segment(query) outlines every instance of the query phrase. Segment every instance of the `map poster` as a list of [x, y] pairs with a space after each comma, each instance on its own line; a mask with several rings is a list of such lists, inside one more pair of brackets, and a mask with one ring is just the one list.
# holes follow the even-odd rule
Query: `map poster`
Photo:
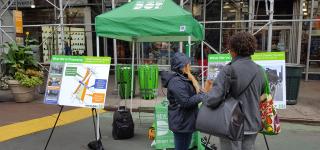
[[45, 96], [44, 103], [49, 104], [54, 104], [79, 107], [99, 108], [103, 108], [105, 101], [110, 67], [111, 59], [110, 57], [103, 57], [81, 56], [66, 56], [54, 55], [51, 60]]
[[[283, 52], [265, 52], [263, 53], [256, 53], [252, 56], [252, 60], [254, 61], [265, 69], [268, 78], [270, 82], [270, 86], [271, 94], [274, 99], [274, 104], [277, 109], [285, 109], [286, 107], [286, 94], [285, 61], [285, 53]], [[211, 54], [209, 55], [208, 66], [208, 79], [212, 79], [214, 80], [217, 76], [220, 70], [231, 61], [232, 57], [228, 54]]]

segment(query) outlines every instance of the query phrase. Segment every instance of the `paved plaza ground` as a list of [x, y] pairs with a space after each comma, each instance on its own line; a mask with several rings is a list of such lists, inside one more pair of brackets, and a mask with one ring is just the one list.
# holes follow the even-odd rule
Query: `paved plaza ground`
[[[34, 150], [43, 149], [51, 128], [57, 116], [60, 107], [53, 105], [47, 105], [42, 103], [43, 95], [37, 95], [37, 100], [30, 103], [16, 103], [12, 101], [12, 97], [8, 91], [0, 91], [0, 127], [0, 150]], [[320, 138], [320, 85], [320, 81], [312, 81], [308, 82], [302, 81], [297, 105], [288, 105], [286, 110], [278, 110], [282, 121], [282, 134], [268, 137], [271, 149], [284, 150], [318, 150], [320, 146], [319, 140]], [[48, 149], [57, 150], [64, 150], [87, 149], [87, 143], [94, 140], [94, 134], [90, 109], [83, 109], [72, 107], [65, 107], [62, 115], [59, 121], [59, 126], [55, 131]], [[136, 126], [135, 131], [135, 137], [131, 139], [118, 141], [113, 140], [111, 135], [112, 111], [118, 106], [126, 103], [130, 107], [130, 101], [120, 100], [113, 84], [110, 84], [108, 88], [107, 111], [100, 111], [102, 137], [102, 141], [105, 149], [116, 150], [132, 149], [133, 150], [144, 150], [152, 149], [150, 145], [152, 141], [148, 141], [147, 132], [153, 121], [153, 113], [142, 113], [141, 116], [147, 116], [139, 119], [139, 112], [134, 113], [134, 118]], [[151, 107], [160, 102], [164, 97], [165, 90], [160, 89], [158, 98], [154, 100], [142, 100], [137, 95], [133, 100], [133, 107], [134, 111], [139, 111], [141, 107]], [[257, 150], [266, 149], [261, 134], [257, 141]], [[217, 138], [215, 138], [214, 143], [219, 144]]]
[[[267, 136], [271, 150], [319, 150], [320, 127], [316, 126], [286, 123], [282, 123], [282, 134], [275, 136]], [[151, 150], [150, 141], [147, 136], [147, 132], [148, 128], [151, 124], [152, 120], [145, 118], [142, 120], [142, 124], [139, 124], [138, 116], [137, 112], [133, 115], [136, 123], [135, 135], [132, 139], [124, 140], [113, 140], [111, 134], [112, 112], [106, 112], [101, 114], [101, 123], [102, 141], [106, 150], [124, 150], [128, 149], [133, 150]], [[88, 149], [86, 145], [90, 141], [94, 140], [94, 134], [92, 124], [92, 118], [87, 119], [76, 122], [57, 128], [49, 145], [48, 150], [84, 150]], [[47, 139], [50, 132], [49, 130], [43, 131], [24, 136], [0, 143], [0, 150], [40, 150], [44, 148]], [[266, 149], [262, 136], [263, 135], [259, 135], [257, 140], [256, 149], [258, 150], [262, 150]], [[213, 142], [219, 145], [217, 138], [214, 138]]]

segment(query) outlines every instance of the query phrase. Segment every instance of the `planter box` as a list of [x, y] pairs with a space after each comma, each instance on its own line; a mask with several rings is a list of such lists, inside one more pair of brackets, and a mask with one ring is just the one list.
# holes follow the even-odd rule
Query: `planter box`
[[30, 102], [34, 100], [35, 96], [35, 88], [30, 88], [22, 86], [21, 86], [17, 80], [9, 80], [8, 82], [9, 88], [10, 88], [15, 101], [18, 103]]

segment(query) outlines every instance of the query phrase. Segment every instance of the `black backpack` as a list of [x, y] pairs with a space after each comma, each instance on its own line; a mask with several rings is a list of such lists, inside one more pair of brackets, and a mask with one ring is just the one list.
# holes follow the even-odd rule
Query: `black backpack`
[[130, 138], [134, 136], [134, 124], [131, 113], [124, 107], [126, 106], [120, 106], [117, 111], [114, 112], [113, 117], [113, 122], [112, 127], [113, 125], [112, 134], [113, 138], [116, 140], [122, 139], [126, 139]]

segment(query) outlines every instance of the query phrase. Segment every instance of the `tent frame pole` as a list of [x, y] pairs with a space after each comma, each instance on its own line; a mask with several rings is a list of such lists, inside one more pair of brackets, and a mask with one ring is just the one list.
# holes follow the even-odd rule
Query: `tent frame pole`
[[191, 42], [191, 36], [188, 36], [188, 57], [191, 58], [191, 45], [192, 47]]
[[96, 56], [100, 56], [100, 49], [99, 40], [99, 36], [96, 36]]
[[134, 80], [134, 61], [135, 49], [136, 41], [135, 38], [132, 42], [132, 67], [131, 65], [132, 69], [132, 73], [131, 84], [131, 90], [130, 105], [130, 111], [132, 114], [133, 100], [133, 94]]
[[[114, 52], [113, 50], [114, 54], [114, 58], [115, 70], [114, 82], [115, 80], [115, 85], [114, 89], [117, 90], [119, 90], [117, 85], [118, 81], [117, 83], [117, 78], [116, 65], [118, 64], [117, 53], [117, 40], [115, 39], [113, 39], [113, 48]], [[115, 9], [116, 3], [115, 5], [115, 0], [113, 0], [111, 1], [112, 5], [112, 10]]]
[[[99, 124], [100, 124], [99, 113], [96, 113], [96, 120], [97, 118], [96, 122], [97, 120], [96, 129], [96, 140], [98, 141], [100, 138], [100, 131], [99, 127], [100, 129]], [[100, 47], [99, 42], [100, 44], [99, 37], [97, 34], [96, 39], [96, 45], [97, 43], [96, 49], [97, 57], [100, 57]]]
[[[183, 53], [183, 42], [179, 42], [179, 52]], [[183, 9], [184, 7], [184, 0], [180, 0], [180, 5]]]

